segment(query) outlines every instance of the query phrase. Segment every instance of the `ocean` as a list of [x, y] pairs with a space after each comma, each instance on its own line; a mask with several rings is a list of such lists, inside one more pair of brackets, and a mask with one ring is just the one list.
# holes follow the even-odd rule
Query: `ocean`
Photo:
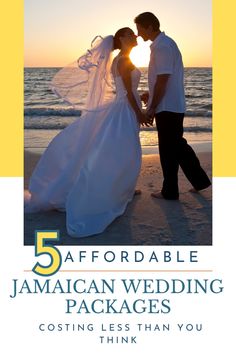
[[[24, 79], [24, 141], [25, 149], [34, 151], [38, 150], [43, 151], [55, 135], [57, 135], [60, 131], [80, 117], [82, 111], [73, 109], [56, 96], [50, 89], [50, 83], [52, 78], [60, 68], [25, 68]], [[202, 143], [210, 143], [212, 139], [212, 68], [185, 68], [185, 84], [186, 106], [187, 108], [184, 123], [184, 135], [191, 145]], [[152, 153], [158, 146], [157, 132], [155, 127], [141, 127], [140, 136], [142, 147], [144, 153]], [[140, 68], [142, 74], [139, 89], [140, 94], [148, 89], [147, 82], [147, 68]], [[86, 92], [81, 92], [80, 98], [82, 108], [86, 96]]]

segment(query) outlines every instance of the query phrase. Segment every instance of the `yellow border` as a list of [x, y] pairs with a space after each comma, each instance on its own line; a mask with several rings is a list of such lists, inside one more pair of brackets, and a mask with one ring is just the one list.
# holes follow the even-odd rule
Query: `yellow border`
[[[0, 68], [1, 86], [1, 118], [0, 141], [1, 160], [0, 163], [0, 176], [23, 176], [23, 22], [24, 4], [22, 0], [15, 0], [13, 5], [12, 1], [4, 1], [1, 6], [0, 16], [1, 46], [1, 63]], [[236, 115], [234, 109], [234, 102], [236, 101], [235, 58], [235, 52], [234, 47], [235, 40], [234, 36], [235, 18], [235, 2], [232, 0], [213, 0], [213, 176], [236, 176], [236, 165], [235, 161], [236, 143]], [[199, 19], [199, 27], [201, 24], [201, 19]]]
[[234, 108], [236, 100], [236, 74], [235, 67], [236, 63], [235, 44], [235, 29], [236, 19], [235, 21], [236, 5], [234, 0], [213, 0], [213, 176], [222, 177], [231, 177], [236, 176], [236, 165], [235, 161], [236, 145], [236, 113]]
[[1, 50], [0, 58], [1, 62], [0, 67], [1, 106], [0, 109], [1, 115], [0, 138], [0, 176], [23, 176], [23, 64], [23, 1], [19, 0], [15, 1], [3, 1], [1, 4], [0, 16]]

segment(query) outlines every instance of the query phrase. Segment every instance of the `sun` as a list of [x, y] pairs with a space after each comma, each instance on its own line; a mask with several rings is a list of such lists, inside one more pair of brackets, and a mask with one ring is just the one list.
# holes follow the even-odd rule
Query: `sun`
[[147, 67], [149, 63], [150, 57], [150, 41], [144, 42], [142, 38], [140, 37], [137, 38], [138, 44], [138, 46], [134, 47], [131, 52], [130, 54], [130, 58], [134, 65], [138, 67]]

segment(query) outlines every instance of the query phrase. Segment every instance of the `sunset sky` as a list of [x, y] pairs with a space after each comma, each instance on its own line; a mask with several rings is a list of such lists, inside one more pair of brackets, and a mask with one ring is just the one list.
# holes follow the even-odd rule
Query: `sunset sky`
[[[25, 0], [25, 67], [38, 67], [63, 66], [75, 60], [89, 48], [91, 40], [97, 35], [105, 36], [116, 32], [120, 28], [130, 26], [136, 33], [136, 27], [132, 19], [140, 13], [147, 11], [153, 12], [160, 20], [162, 30], [176, 41], [182, 53], [185, 66], [212, 66], [212, 15], [211, 0], [120, 0], [116, 2], [109, 0], [43, 0], [37, 1]], [[147, 66], [150, 42], [145, 43], [139, 38], [139, 45], [131, 55], [132, 59], [137, 66]]]

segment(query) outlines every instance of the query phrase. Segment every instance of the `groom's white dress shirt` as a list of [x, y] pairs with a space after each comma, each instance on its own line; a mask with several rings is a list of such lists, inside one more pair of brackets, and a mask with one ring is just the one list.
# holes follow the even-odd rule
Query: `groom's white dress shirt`
[[185, 113], [185, 104], [184, 81], [184, 71], [181, 53], [180, 52], [176, 44], [170, 37], [166, 36], [164, 32], [161, 32], [156, 38], [150, 46], [151, 50], [149, 67], [148, 72], [149, 94], [150, 92], [149, 104], [150, 106], [152, 98], [155, 84], [156, 83], [157, 75], [164, 74], [170, 74], [167, 84], [166, 91], [164, 96], [159, 104], [156, 109], [156, 113], [167, 111], [179, 113]]

